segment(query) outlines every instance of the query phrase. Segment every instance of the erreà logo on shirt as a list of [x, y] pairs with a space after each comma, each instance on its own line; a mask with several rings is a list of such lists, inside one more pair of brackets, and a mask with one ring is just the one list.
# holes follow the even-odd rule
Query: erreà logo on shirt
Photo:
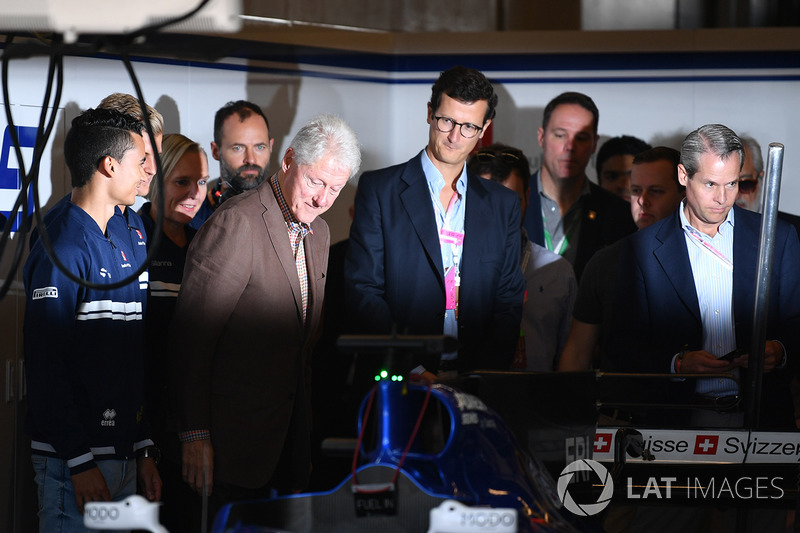
[[43, 288], [34, 289], [32, 295], [32, 300], [37, 300], [47, 298], [58, 298], [58, 291], [57, 287], [45, 287]]
[[129, 263], [125, 254], [124, 251], [120, 250], [121, 255], [123, 259], [124, 263], [121, 264], [121, 268], [130, 268], [131, 266], [131, 264]]
[[114, 418], [115, 418], [117, 414], [115, 410], [110, 408], [111, 409], [106, 409], [103, 413], [103, 419], [101, 422], [101, 426], [115, 426], [115, 422]]

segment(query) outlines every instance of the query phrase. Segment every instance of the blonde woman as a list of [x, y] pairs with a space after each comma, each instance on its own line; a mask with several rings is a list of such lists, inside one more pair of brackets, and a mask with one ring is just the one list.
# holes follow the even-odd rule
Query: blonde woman
[[146, 232], [148, 249], [153, 245], [160, 195], [164, 201], [163, 225], [157, 250], [149, 265], [149, 278], [148, 305], [145, 319], [147, 350], [146, 362], [147, 408], [153, 428], [153, 440], [163, 450], [159, 468], [163, 482], [161, 521], [171, 531], [184, 531], [188, 521], [200, 516], [199, 500], [182, 480], [180, 446], [176, 433], [172, 430], [168, 408], [167, 377], [169, 351], [167, 345], [167, 335], [182, 278], [187, 249], [196, 231], [188, 225], [199, 209], [206, 195], [208, 176], [207, 155], [198, 144], [180, 134], [166, 134], [163, 139], [162, 165], [164, 176], [163, 185], [154, 179], [148, 195], [150, 202], [143, 205], [140, 211]]

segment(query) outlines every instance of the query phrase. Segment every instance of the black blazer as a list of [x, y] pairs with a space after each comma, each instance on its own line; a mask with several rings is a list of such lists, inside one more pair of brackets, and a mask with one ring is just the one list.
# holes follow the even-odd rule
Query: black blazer
[[[628, 280], [619, 289], [620, 328], [615, 337], [613, 350], [623, 361], [627, 371], [669, 373], [672, 357], [685, 346], [690, 350], [702, 350], [702, 323], [694, 279], [678, 211], [674, 214], [638, 232], [623, 242], [623, 258], [619, 267], [627, 272], [619, 278]], [[793, 405], [789, 393], [789, 381], [800, 356], [800, 243], [789, 225], [779, 222], [776, 231], [773, 269], [771, 279], [766, 339], [782, 341], [787, 351], [789, 364], [787, 368], [766, 373], [763, 378], [761, 419], [762, 427], [793, 427]], [[751, 347], [760, 222], [761, 216], [734, 206], [733, 306], [737, 348], [748, 353]], [[684, 386], [672, 386], [673, 392], [685, 400], [693, 393], [693, 384], [687, 380]], [[747, 384], [747, 372], [742, 368], [742, 384]]]
[[[362, 332], [388, 333], [395, 324], [399, 333], [420, 334], [442, 334], [445, 303], [444, 271], [431, 197], [421, 163], [421, 153], [408, 162], [388, 168], [363, 174], [359, 182], [345, 270], [348, 308]], [[518, 340], [525, 284], [520, 267], [520, 203], [517, 195], [498, 184], [473, 175], [468, 175], [459, 311], [459, 370], [473, 370], [479, 368], [508, 369]]]
[[[579, 280], [588, 261], [596, 251], [637, 230], [631, 214], [630, 204], [589, 181], [590, 193], [584, 202], [576, 259], [573, 265], [576, 277]], [[532, 175], [529, 196], [529, 202], [524, 221], [524, 225], [532, 242], [545, 246], [544, 231], [541, 209], [541, 201], [538, 188], [538, 172]]]

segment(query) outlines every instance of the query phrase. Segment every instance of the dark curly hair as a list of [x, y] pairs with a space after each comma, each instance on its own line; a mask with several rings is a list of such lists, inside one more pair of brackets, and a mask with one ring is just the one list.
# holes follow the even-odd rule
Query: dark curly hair
[[441, 94], [446, 94], [450, 97], [461, 102], [471, 103], [486, 99], [488, 104], [483, 123], [495, 117], [498, 97], [495, 93], [491, 84], [485, 76], [478, 70], [461, 66], [455, 66], [441, 73], [432, 88], [432, 95], [429, 104], [433, 112], [437, 111], [441, 102]]
[[130, 134], [133, 133], [141, 136], [143, 127], [142, 123], [134, 117], [115, 110], [98, 108], [87, 110], [73, 119], [64, 143], [64, 157], [71, 174], [72, 186], [78, 188], [88, 183], [104, 157], [109, 156], [120, 162], [127, 151], [134, 148], [135, 144]]

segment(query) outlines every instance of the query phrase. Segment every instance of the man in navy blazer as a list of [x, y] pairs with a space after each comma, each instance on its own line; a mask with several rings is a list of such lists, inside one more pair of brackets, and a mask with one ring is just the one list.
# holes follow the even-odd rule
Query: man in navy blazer
[[580, 279], [586, 264], [596, 251], [635, 231], [636, 227], [631, 217], [629, 204], [612, 193], [589, 181], [585, 172], [590, 159], [597, 147], [599, 111], [592, 99], [583, 93], [566, 92], [552, 99], [545, 108], [542, 125], [538, 130], [537, 139], [543, 151], [541, 170], [532, 176], [529, 197], [529, 204], [523, 224], [531, 241], [563, 256], [573, 265], [576, 277]]
[[465, 162], [494, 116], [497, 98], [489, 81], [477, 70], [455, 66], [442, 73], [433, 87], [428, 109], [429, 139], [427, 147], [406, 163], [365, 174], [360, 178], [345, 270], [348, 308], [357, 328], [366, 333], [389, 333], [394, 326], [399, 334], [448, 334], [458, 339], [458, 353], [443, 354], [439, 368], [415, 367], [414, 373], [479, 369], [509, 369], [519, 335], [524, 289], [520, 261], [520, 204], [518, 196], [504, 187], [468, 173]]
[[[629, 270], [619, 278], [631, 280], [621, 293], [621, 308], [630, 313], [614, 339], [614, 351], [627, 371], [663, 373], [737, 373], [742, 382], [741, 390], [746, 390], [748, 361], [752, 340], [753, 314], [761, 216], [734, 206], [743, 156], [741, 141], [730, 129], [720, 125], [706, 125], [691, 133], [684, 142], [678, 167], [680, 183], [686, 186], [686, 199], [674, 214], [640, 231], [623, 243]], [[762, 427], [793, 427], [793, 421], [787, 365], [792, 366], [800, 348], [800, 247], [796, 233], [786, 224], [779, 222], [776, 232], [767, 324], [760, 423]], [[735, 404], [736, 386], [727, 380], [676, 380], [666, 385], [673, 399], [724, 406]], [[714, 425], [714, 411], [694, 411], [692, 425]], [[734, 408], [715, 417], [727, 426], [742, 418], [740, 409]], [[742, 353], [729, 361], [720, 358], [735, 349]]]

